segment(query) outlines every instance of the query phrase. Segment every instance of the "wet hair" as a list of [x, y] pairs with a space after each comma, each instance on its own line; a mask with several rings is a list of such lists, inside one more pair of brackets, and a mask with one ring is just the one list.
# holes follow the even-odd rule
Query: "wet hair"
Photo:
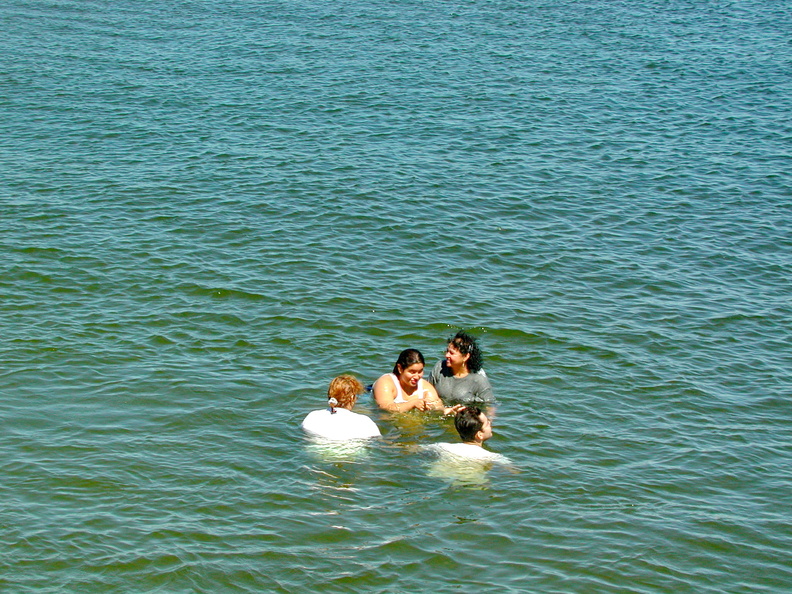
[[[353, 375], [340, 375], [332, 380], [329, 385], [328, 392], [328, 402], [332, 410], [334, 406], [340, 406], [345, 408], [349, 405], [354, 403], [356, 397], [364, 391], [364, 387], [360, 381]], [[334, 404], [330, 401], [335, 400]]]
[[425, 366], [425, 361], [421, 352], [416, 349], [405, 349], [400, 354], [393, 368], [393, 374], [399, 376], [401, 372], [412, 365], [419, 363]]
[[477, 432], [481, 430], [484, 424], [481, 419], [482, 413], [480, 408], [473, 406], [467, 406], [456, 413], [454, 421], [455, 427], [459, 435], [463, 442], [474, 441]]
[[458, 331], [456, 335], [448, 339], [448, 344], [453, 346], [463, 355], [469, 354], [470, 356], [465, 364], [469, 372], [476, 373], [481, 370], [483, 363], [483, 356], [477, 342], [476, 338], [463, 331]]

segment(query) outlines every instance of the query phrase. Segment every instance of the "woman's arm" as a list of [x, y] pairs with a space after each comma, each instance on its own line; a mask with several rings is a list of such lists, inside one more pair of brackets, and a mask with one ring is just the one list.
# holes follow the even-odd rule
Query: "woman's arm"
[[476, 374], [479, 377], [478, 388], [475, 392], [474, 397], [481, 403], [480, 405], [489, 419], [494, 419], [496, 414], [495, 399], [487, 374], [482, 370]]
[[443, 364], [445, 360], [439, 360], [435, 365], [430, 373], [428, 381], [434, 386], [438, 383], [440, 378]]
[[474, 394], [475, 399], [489, 403], [493, 403], [495, 400], [491, 385], [485, 372], [482, 370], [476, 373], [476, 384]]
[[432, 384], [426, 381], [423, 381], [424, 393], [424, 398], [426, 402], [425, 410], [444, 410], [444, 405], [435, 388]]
[[426, 385], [425, 397], [427, 404], [425, 410], [435, 410], [442, 411], [443, 415], [452, 415], [462, 408], [464, 408], [464, 405], [458, 404], [450, 407], [446, 407], [437, 393], [435, 387], [428, 383]]

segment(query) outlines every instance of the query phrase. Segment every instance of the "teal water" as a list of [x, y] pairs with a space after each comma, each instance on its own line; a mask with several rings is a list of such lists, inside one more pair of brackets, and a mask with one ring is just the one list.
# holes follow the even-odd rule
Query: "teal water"
[[[265, 2], [8, 0], [0, 5], [0, 240], [0, 465], [0, 590], [10, 592], [419, 592], [690, 593], [791, 591], [792, 267], [792, 9], [784, 2], [427, 1]], [[367, 449], [317, 449], [298, 430], [305, 413], [320, 407], [330, 378], [351, 371], [368, 384], [390, 369], [400, 349], [417, 346], [433, 364], [457, 327], [479, 335], [499, 405], [489, 448], [510, 457], [515, 468], [461, 474], [438, 468], [419, 446], [455, 438], [449, 421], [418, 415], [388, 418], [362, 403], [385, 437]]]

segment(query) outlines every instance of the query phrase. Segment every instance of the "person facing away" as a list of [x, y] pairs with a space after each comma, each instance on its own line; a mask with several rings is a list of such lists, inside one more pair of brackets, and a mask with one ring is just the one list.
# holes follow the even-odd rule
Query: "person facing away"
[[495, 400], [491, 386], [486, 374], [482, 368], [483, 356], [475, 338], [467, 333], [460, 331], [448, 341], [444, 359], [440, 360], [434, 367], [428, 380], [434, 387], [441, 400], [449, 404], [493, 404]]
[[303, 430], [311, 436], [332, 440], [341, 440], [362, 439], [381, 436], [380, 431], [376, 424], [369, 417], [352, 411], [359, 395], [365, 390], [361, 382], [351, 375], [341, 375], [331, 381], [328, 390], [328, 408], [313, 411], [306, 416], [301, 425]]
[[454, 424], [462, 443], [442, 443], [436, 444], [436, 448], [440, 453], [449, 454], [456, 458], [490, 462], [510, 463], [507, 457], [484, 449], [483, 444], [493, 435], [491, 422], [479, 407], [471, 406], [465, 406], [457, 410], [454, 420]]
[[374, 400], [380, 408], [393, 412], [406, 412], [412, 410], [426, 411], [431, 410], [444, 410], [444, 406], [435, 389], [431, 384], [422, 379], [425, 365], [424, 356], [416, 349], [405, 349], [400, 354], [394, 366], [392, 373], [383, 375], [373, 384], [373, 392]]

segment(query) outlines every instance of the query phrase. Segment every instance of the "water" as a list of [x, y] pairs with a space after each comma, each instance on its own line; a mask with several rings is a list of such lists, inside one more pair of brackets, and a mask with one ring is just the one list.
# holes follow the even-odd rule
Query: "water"
[[[2, 4], [0, 92], [0, 287], [2, 431], [0, 438], [0, 590], [11, 592], [292, 592], [304, 588], [343, 592], [792, 592], [790, 477], [792, 274], [790, 8], [784, 2], [458, 2], [201, 2], [13, 0]], [[455, 438], [449, 421], [417, 415], [391, 419], [362, 404], [384, 430], [381, 442], [361, 450], [316, 448], [303, 439], [298, 422], [321, 403], [330, 378], [351, 371], [368, 384], [390, 369], [400, 349], [417, 346], [433, 364], [457, 327], [479, 335], [499, 404], [489, 448], [510, 457], [515, 468], [468, 474], [440, 470], [419, 446]]]

